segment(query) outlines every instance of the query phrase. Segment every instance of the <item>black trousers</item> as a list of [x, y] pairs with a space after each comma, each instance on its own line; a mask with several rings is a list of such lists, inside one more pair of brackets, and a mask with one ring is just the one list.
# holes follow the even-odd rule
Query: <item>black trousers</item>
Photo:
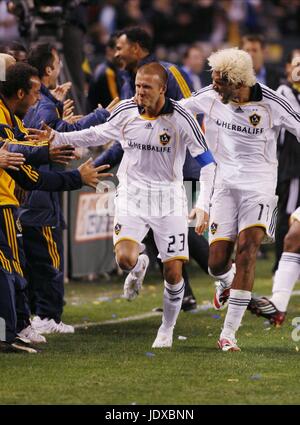
[[64, 281], [63, 230], [59, 227], [52, 227], [48, 226], [38, 227], [30, 227], [24, 226], [23, 231], [24, 249], [26, 257], [26, 274], [28, 281], [28, 286], [30, 305], [32, 312], [42, 318], [54, 319], [58, 324], [61, 320], [61, 316], [63, 311]]
[[23, 249], [21, 228], [16, 218], [16, 208], [12, 207], [1, 207], [0, 210], [0, 298], [0, 317], [5, 320], [6, 328], [6, 340], [9, 342], [15, 338], [16, 334], [29, 325], [30, 321], [30, 312], [27, 294], [27, 282], [24, 276], [25, 262], [25, 257]]

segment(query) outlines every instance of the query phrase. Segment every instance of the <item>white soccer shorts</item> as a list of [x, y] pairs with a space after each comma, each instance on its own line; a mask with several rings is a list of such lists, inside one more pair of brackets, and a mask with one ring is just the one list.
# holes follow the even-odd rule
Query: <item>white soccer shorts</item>
[[277, 201], [278, 197], [274, 195], [268, 195], [250, 191], [245, 191], [234, 189], [215, 189], [211, 201], [209, 231], [209, 242], [210, 244], [219, 240], [226, 240], [235, 242], [237, 235], [244, 230], [251, 227], [261, 227], [265, 229], [266, 235], [262, 243], [269, 243], [274, 241], [277, 215]]
[[298, 207], [291, 215], [290, 220], [291, 224], [295, 221], [296, 221], [300, 222], [300, 207]]
[[188, 223], [187, 218], [188, 214], [186, 194], [183, 184], [177, 184], [170, 188], [161, 186], [156, 190], [144, 188], [139, 189], [133, 184], [130, 186], [119, 185], [115, 201], [115, 212], [113, 240], [115, 245], [122, 240], [132, 240], [139, 243], [141, 253], [144, 248], [142, 242], [151, 227], [153, 231], [154, 237], [162, 262], [166, 262], [174, 259], [181, 259], [186, 261], [189, 259], [188, 242]]

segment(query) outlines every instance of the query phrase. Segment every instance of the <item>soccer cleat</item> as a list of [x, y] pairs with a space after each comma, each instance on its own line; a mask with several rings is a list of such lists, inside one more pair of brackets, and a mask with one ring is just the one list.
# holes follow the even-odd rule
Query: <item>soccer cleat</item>
[[58, 323], [55, 322], [54, 319], [50, 319], [46, 318], [42, 319], [38, 316], [36, 316], [32, 319], [31, 323], [31, 327], [32, 326], [34, 330], [40, 334], [50, 334], [59, 333], [63, 334], [70, 333], [74, 333], [75, 331], [74, 327], [70, 325], [67, 325], [62, 322]]
[[24, 353], [35, 354], [41, 351], [32, 346], [28, 341], [27, 338], [16, 337], [11, 343], [0, 341], [0, 352], [7, 353]]
[[215, 284], [215, 292], [213, 300], [213, 305], [216, 310], [222, 310], [226, 308], [227, 306], [230, 294], [230, 287], [226, 287], [222, 281], [216, 281]]
[[252, 297], [248, 305], [247, 309], [251, 311], [252, 314], [256, 314], [257, 316], [261, 316], [268, 319], [275, 327], [280, 327], [284, 321], [286, 316], [286, 312], [280, 312], [275, 306], [268, 298], [264, 297], [256, 298]]
[[173, 339], [173, 328], [171, 331], [167, 332], [163, 332], [159, 329], [155, 340], [153, 344], [152, 343], [152, 348], [170, 348], [172, 347]]
[[28, 339], [30, 342], [34, 344], [45, 343], [47, 342], [45, 337], [39, 333], [30, 325], [28, 326], [20, 332], [18, 334], [19, 337]]
[[149, 263], [149, 259], [147, 255], [141, 253], [140, 257], [144, 262], [143, 270], [139, 273], [139, 277], [135, 276], [131, 271], [128, 275], [125, 280], [124, 285], [124, 298], [128, 300], [129, 301], [131, 301], [137, 297], [142, 287], [143, 282]]
[[195, 298], [191, 295], [184, 297], [182, 303], [181, 310], [186, 311], [194, 310], [197, 309], [197, 302]]
[[230, 351], [241, 351], [239, 347], [237, 346], [236, 341], [232, 340], [228, 338], [220, 338], [220, 339], [217, 344], [219, 349], [220, 349], [225, 352]]

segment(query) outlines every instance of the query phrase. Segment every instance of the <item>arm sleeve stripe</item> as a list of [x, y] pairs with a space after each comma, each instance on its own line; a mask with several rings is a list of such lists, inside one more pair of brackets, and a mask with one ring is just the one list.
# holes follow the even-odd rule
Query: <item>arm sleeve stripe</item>
[[208, 86], [201, 89], [196, 92], [194, 92], [193, 91], [192, 96], [196, 96], [209, 91], [213, 91], [213, 87], [212, 84]]
[[182, 93], [184, 98], [190, 97], [191, 96], [191, 92], [187, 84], [179, 70], [173, 65], [169, 68], [169, 70], [173, 75], [177, 82]]
[[35, 171], [34, 171], [30, 165], [25, 165], [25, 164], [23, 165], [30, 174], [37, 179], [39, 178], [39, 174]]
[[119, 113], [129, 109], [137, 108], [137, 105], [135, 104], [133, 105], [128, 105], [128, 106], [121, 109], [120, 109], [112, 115], [107, 119], [107, 122], [110, 121], [116, 117]]
[[22, 169], [31, 181], [36, 182], [38, 181], [38, 178], [33, 174], [32, 176], [31, 171], [24, 167], [31, 167], [29, 166], [25, 166], [23, 165], [19, 168]]
[[277, 103], [291, 115], [293, 116], [296, 121], [300, 122], [300, 114], [296, 112], [286, 100], [281, 98], [277, 96], [271, 92], [263, 88], [262, 90], [263, 92], [264, 97], [268, 98], [268, 99], [272, 100]]
[[118, 97], [118, 91], [116, 81], [116, 75], [114, 71], [110, 68], [107, 68], [105, 73], [106, 75], [108, 87], [110, 94], [113, 100], [116, 97]]
[[211, 163], [215, 163], [214, 157], [213, 156], [210, 150], [209, 150], [205, 152], [195, 157], [195, 158], [200, 165], [202, 167], [203, 167]]
[[137, 106], [135, 102], [131, 101], [133, 100], [131, 99], [124, 102], [123, 100], [121, 104], [118, 104], [112, 112], [111, 117], [115, 115], [115, 114], [120, 111], [119, 110], [124, 108], [126, 106], [131, 106], [129, 105], [136, 106]]
[[3, 268], [9, 272], [12, 273], [11, 265], [10, 264], [9, 260], [5, 257], [4, 253], [0, 250], [0, 258], [2, 265]]
[[10, 140], [14, 140], [14, 135], [12, 131], [8, 128], [5, 128], [5, 131], [7, 135]]
[[[195, 136], [204, 150], [208, 150], [208, 149], [205, 138], [193, 118], [182, 108], [177, 104], [176, 105], [176, 106], [174, 104], [174, 108], [180, 115], [184, 116], [190, 125]], [[177, 109], [176, 107], [177, 105], [178, 107]]]
[[208, 145], [207, 147], [206, 141], [201, 131], [192, 117], [182, 108], [176, 103], [174, 102], [173, 104], [175, 109], [178, 113], [184, 117], [189, 124], [197, 140], [200, 144], [202, 148], [206, 151], [208, 150]]
[[2, 141], [7, 141], [12, 145], [17, 145], [33, 147], [42, 147], [50, 145], [48, 141], [34, 142], [20, 141], [13, 139], [15, 140], [0, 139]]
[[24, 165], [24, 169], [25, 167], [26, 169], [30, 174], [30, 175], [38, 180], [39, 176], [39, 174], [35, 171], [34, 171], [30, 165]]

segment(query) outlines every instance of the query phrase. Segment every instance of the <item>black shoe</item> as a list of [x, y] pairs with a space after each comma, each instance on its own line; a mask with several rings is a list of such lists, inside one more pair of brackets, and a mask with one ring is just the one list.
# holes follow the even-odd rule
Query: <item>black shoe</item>
[[25, 339], [18, 337], [17, 337], [10, 343], [4, 341], [0, 341], [0, 352], [9, 353], [17, 353], [26, 352], [30, 354], [35, 354], [41, 351], [35, 347], [34, 347]]
[[280, 312], [275, 306], [268, 298], [264, 297], [256, 298], [252, 297], [248, 305], [247, 309], [251, 311], [252, 314], [256, 314], [257, 316], [261, 316], [268, 319], [275, 327], [280, 327], [284, 321], [286, 316], [286, 312]]
[[195, 298], [191, 295], [189, 296], [184, 297], [182, 303], [181, 310], [186, 311], [194, 310], [197, 309], [197, 302]]

